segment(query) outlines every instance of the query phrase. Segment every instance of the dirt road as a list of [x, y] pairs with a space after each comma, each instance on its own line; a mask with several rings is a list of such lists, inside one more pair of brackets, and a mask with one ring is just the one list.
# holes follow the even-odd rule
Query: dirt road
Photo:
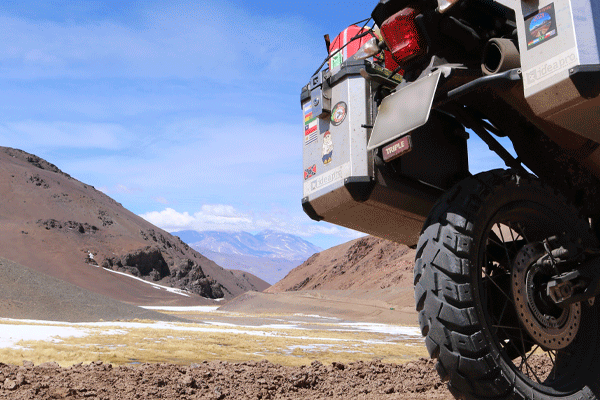
[[426, 399], [449, 400], [453, 398], [436, 375], [432, 361], [421, 359], [404, 365], [384, 364], [377, 362], [361, 362], [345, 364], [334, 363], [326, 366], [318, 362], [302, 367], [285, 367], [264, 361], [239, 363], [207, 362], [185, 366], [170, 364], [146, 364], [121, 366], [117, 367], [99, 362], [63, 368], [52, 362], [36, 366], [26, 361], [23, 366], [0, 365], [0, 399], [104, 399], [108, 400], [133, 399], [291, 399]]

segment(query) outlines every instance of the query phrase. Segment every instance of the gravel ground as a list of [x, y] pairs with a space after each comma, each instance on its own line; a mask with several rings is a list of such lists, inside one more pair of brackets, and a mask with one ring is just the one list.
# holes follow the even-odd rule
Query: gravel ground
[[143, 319], [166, 321], [182, 321], [179, 318], [121, 302], [84, 289], [33, 270], [4, 258], [0, 257], [0, 317], [5, 318], [74, 322], [85, 322]]
[[185, 366], [170, 364], [150, 364], [115, 366], [99, 362], [62, 368], [53, 362], [35, 366], [28, 361], [22, 366], [0, 364], [0, 399], [104, 399], [108, 400], [133, 399], [219, 399], [408, 399], [415, 400], [424, 399], [449, 400], [453, 398], [438, 377], [431, 360], [421, 359], [403, 365], [385, 364], [378, 362], [335, 363], [326, 366], [318, 362], [302, 367], [284, 367], [266, 361], [237, 363], [207, 362]]

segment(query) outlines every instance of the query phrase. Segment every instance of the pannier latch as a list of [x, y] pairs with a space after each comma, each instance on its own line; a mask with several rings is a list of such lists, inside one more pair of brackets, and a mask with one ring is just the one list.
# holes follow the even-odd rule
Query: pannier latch
[[322, 119], [329, 119], [331, 112], [331, 90], [327, 83], [326, 71], [321, 71], [313, 76], [310, 81], [311, 102], [313, 115]]

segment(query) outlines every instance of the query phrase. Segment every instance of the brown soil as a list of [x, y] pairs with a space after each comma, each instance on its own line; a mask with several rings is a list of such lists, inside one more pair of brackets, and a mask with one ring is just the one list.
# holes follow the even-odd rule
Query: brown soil
[[181, 319], [173, 316], [145, 309], [118, 301], [87, 290], [41, 273], [0, 257], [0, 318], [24, 319], [75, 322], [86, 322], [143, 319], [169, 321], [176, 321]]
[[[171, 364], [150, 364], [115, 366], [97, 361], [88, 365], [79, 364], [68, 368], [61, 368], [55, 363], [47, 363], [36, 366], [26, 360], [23, 366], [0, 364], [0, 399], [152, 399], [326, 399], [353, 399], [452, 400], [452, 396], [435, 371], [433, 361], [423, 358], [403, 365], [385, 364], [377, 361], [324, 365], [317, 361], [308, 366], [288, 367], [273, 364], [267, 361], [238, 363], [208, 362], [186, 366]], [[532, 356], [529, 363], [539, 374], [547, 374], [552, 366], [540, 356]]]
[[432, 361], [422, 359], [404, 365], [384, 364], [377, 362], [361, 362], [346, 364], [335, 363], [326, 366], [318, 362], [302, 367], [285, 367], [264, 361], [239, 363], [209, 362], [187, 366], [168, 364], [144, 364], [136, 366], [131, 365], [116, 367], [98, 362], [87, 365], [76, 365], [69, 368], [60, 368], [57, 364], [51, 363], [34, 366], [26, 361], [22, 367], [0, 364], [0, 399], [164, 399], [321, 399], [325, 398], [346, 399], [452, 399], [444, 384], [438, 378]]
[[252, 315], [263, 314], [297, 314], [318, 315], [352, 321], [407, 325], [418, 325], [418, 315], [415, 310], [413, 288], [387, 288], [385, 289], [357, 290], [306, 290], [294, 292], [272, 293], [247, 292], [237, 297], [220, 307], [218, 310]]
[[415, 254], [415, 250], [403, 245], [379, 238], [368, 236], [331, 248], [316, 254], [311, 257], [301, 265], [290, 271], [286, 277], [265, 291], [271, 293], [294, 291], [319, 290], [355, 290], [397, 288], [413, 288], [413, 270]]

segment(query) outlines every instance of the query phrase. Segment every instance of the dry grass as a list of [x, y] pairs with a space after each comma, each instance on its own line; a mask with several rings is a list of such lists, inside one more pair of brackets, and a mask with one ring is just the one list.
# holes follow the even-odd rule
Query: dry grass
[[216, 329], [220, 332], [204, 332], [179, 330], [159, 327], [155, 328], [87, 327], [89, 335], [79, 338], [66, 338], [58, 342], [22, 341], [17, 344], [23, 349], [0, 349], [0, 358], [4, 363], [21, 364], [23, 360], [30, 360], [37, 364], [54, 360], [62, 366], [68, 366], [82, 362], [87, 363], [98, 360], [114, 364], [157, 362], [187, 364], [209, 360], [219, 360], [236, 362], [265, 359], [278, 364], [293, 366], [309, 364], [316, 359], [324, 363], [378, 360], [394, 363], [400, 363], [426, 355], [426, 350], [421, 340], [392, 341], [389, 335], [354, 331], [348, 332], [323, 329], [281, 329], [257, 327], [244, 327], [195, 324], [177, 324], [172, 327], [205, 328]]

